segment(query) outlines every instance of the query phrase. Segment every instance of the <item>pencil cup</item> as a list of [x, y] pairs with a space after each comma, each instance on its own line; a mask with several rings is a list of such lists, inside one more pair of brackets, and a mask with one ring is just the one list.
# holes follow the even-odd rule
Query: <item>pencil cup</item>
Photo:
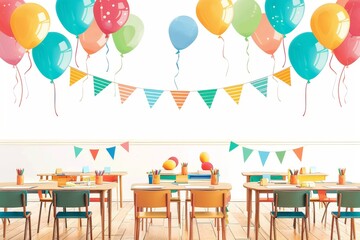
[[211, 174], [211, 185], [218, 185], [219, 183], [218, 175], [216, 174]]
[[290, 184], [292, 184], [296, 185], [298, 183], [298, 179], [297, 175], [291, 175], [290, 178]]
[[149, 184], [152, 184], [153, 182], [153, 175], [152, 174], [148, 174], [148, 178]]
[[339, 175], [338, 182], [339, 185], [344, 185], [346, 181], [346, 179], [345, 175]]
[[155, 184], [160, 184], [160, 176], [158, 173], [157, 175], [153, 175], [153, 179], [152, 183]]
[[23, 185], [24, 183], [24, 175], [17, 175], [17, 185]]
[[188, 175], [188, 170], [187, 166], [183, 166], [181, 169], [181, 174], [184, 175]]
[[95, 178], [95, 183], [96, 185], [100, 185], [103, 184], [103, 176], [101, 175], [96, 175]]

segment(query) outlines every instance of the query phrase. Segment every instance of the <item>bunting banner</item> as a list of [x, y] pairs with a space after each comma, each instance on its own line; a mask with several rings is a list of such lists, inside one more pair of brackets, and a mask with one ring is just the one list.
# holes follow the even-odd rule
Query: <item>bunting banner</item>
[[[115, 157], [117, 146], [114, 146], [110, 147], [106, 147], [105, 149], [106, 151], [110, 156], [113, 161], [115, 158]], [[103, 150], [99, 148], [94, 149], [93, 147], [92, 149], [88, 149], [94, 161], [95, 161], [100, 150]], [[79, 155], [84, 149], [84, 148], [76, 146], [74, 146], [74, 150], [75, 156], [76, 159]], [[129, 142], [124, 142], [120, 144], [121, 147], [128, 152], [129, 152]]]
[[144, 92], [150, 108], [154, 108], [153, 107], [164, 91], [169, 91], [171, 94], [179, 110], [182, 108], [190, 93], [197, 92], [210, 110], [216, 95], [220, 89], [224, 90], [236, 104], [239, 104], [240, 98], [244, 85], [249, 83], [263, 95], [267, 98], [268, 88], [268, 80], [270, 76], [272, 76], [282, 81], [291, 87], [291, 72], [289, 67], [273, 74], [245, 83], [228, 86], [221, 88], [198, 90], [189, 91], [163, 90], [137, 87], [119, 83], [96, 76], [87, 74], [80, 70], [70, 66], [70, 86], [77, 82], [86, 76], [92, 76], [94, 84], [94, 96], [96, 96], [112, 83], [117, 84], [122, 105], [136, 89], [142, 89]]

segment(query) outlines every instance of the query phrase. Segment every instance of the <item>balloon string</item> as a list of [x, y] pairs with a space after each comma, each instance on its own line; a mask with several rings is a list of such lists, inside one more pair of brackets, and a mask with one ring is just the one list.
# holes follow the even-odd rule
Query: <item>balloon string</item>
[[341, 108], [342, 106], [340, 98], [340, 85], [342, 77], [344, 72], [345, 66], [344, 66], [341, 72], [338, 83], [338, 99], [340, 106]]
[[[16, 71], [15, 74], [16, 72], [15, 76], [16, 82], [13, 88], [13, 93], [15, 100], [14, 101], [14, 105], [16, 103], [17, 99], [15, 92], [15, 89], [18, 84], [19, 80], [18, 79], [18, 72]], [[16, 70], [18, 69], [15, 69], [15, 71]], [[15, 68], [15, 64], [14, 67]]]
[[58, 115], [56, 108], [56, 89], [55, 84], [53, 81], [51, 82], [53, 85], [54, 99], [54, 110], [57, 117]]
[[246, 51], [247, 55], [247, 69], [248, 73], [250, 73], [249, 69], [249, 65], [250, 57], [248, 49], [249, 51], [249, 43], [248, 39], [246, 39], [247, 43]]
[[123, 54], [121, 54], [121, 57], [120, 68], [115, 72], [114, 77], [114, 84], [115, 82], [114, 87], [114, 96], [116, 96], [116, 90], [117, 92], [116, 86], [117, 88], [116, 81], [116, 75], [122, 70], [123, 64]]
[[329, 66], [331, 70], [335, 73], [335, 80], [333, 85], [332, 96], [334, 100], [335, 98], [334, 92], [336, 84], [336, 80], [337, 72], [332, 68], [331, 64], [334, 54], [332, 53], [329, 63]]
[[279, 97], [279, 81], [274, 77], [275, 71], [276, 62], [275, 59], [274, 55], [270, 56], [272, 57], [274, 63], [273, 64], [272, 77], [277, 83], [277, 95], [278, 101], [282, 102], [281, 101], [281, 99]]
[[77, 55], [78, 49], [79, 39], [77, 36], [77, 40], [75, 52], [75, 62], [78, 69], [79, 67], [77, 60]]
[[30, 63], [30, 65], [26, 72], [24, 74], [24, 79], [27, 91], [27, 94], [26, 98], [28, 98], [29, 94], [28, 87], [26, 79], [26, 75], [28, 71], [32, 68], [32, 62], [31, 60], [29, 51], [27, 51], [28, 58]]
[[305, 116], [307, 108], [307, 87], [309, 83], [310, 82], [307, 82], [305, 88], [305, 107], [304, 111], [303, 116]]
[[178, 51], [176, 52], [177, 56], [177, 60], [176, 63], [177, 71], [176, 75], [174, 77], [174, 83], [176, 87], [177, 91], [178, 90], [178, 86], [176, 82], [176, 79], [179, 74], [179, 65], [180, 51]]
[[342, 81], [346, 90], [345, 93], [344, 98], [344, 102], [346, 105], [346, 99], [348, 92], [348, 88], [345, 82], [345, 73], [346, 73], [344, 69], [344, 72]]
[[107, 42], [106, 43], [106, 47], [107, 49], [106, 54], [107, 68], [106, 72], [110, 71], [109, 70], [109, 62], [108, 58], [109, 48]]
[[223, 58], [225, 59], [227, 63], [227, 68], [225, 76], [226, 75], [227, 76], [229, 68], [229, 62], [227, 58], [226, 58], [224, 53], [225, 51], [225, 42], [223, 38], [222, 37], [222, 36], [217, 37], [219, 38], [223, 41], [223, 45], [222, 54]]
[[81, 101], [82, 101], [84, 94], [84, 85], [85, 83], [88, 79], [88, 60], [90, 57], [90, 56], [88, 53], [86, 60], [86, 77], [82, 83], [82, 94], [80, 100]]
[[283, 47], [284, 57], [284, 62], [282, 67], [284, 68], [284, 67], [286, 63], [286, 61], [287, 59], [285, 46], [284, 37], [282, 41], [283, 45], [282, 43]]
[[22, 102], [23, 94], [23, 84], [22, 80], [21, 75], [17, 66], [16, 67], [16, 68], [18, 75], [20, 79], [21, 88], [21, 92], [19, 106], [20, 107]]

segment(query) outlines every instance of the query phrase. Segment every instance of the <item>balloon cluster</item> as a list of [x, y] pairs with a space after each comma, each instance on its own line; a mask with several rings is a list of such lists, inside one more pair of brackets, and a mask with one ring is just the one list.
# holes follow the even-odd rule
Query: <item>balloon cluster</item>
[[177, 167], [179, 162], [177, 158], [173, 156], [171, 157], [164, 162], [163, 165], [162, 165], [165, 170], [172, 170]]
[[210, 158], [208, 153], [206, 152], [201, 152], [199, 157], [201, 162], [201, 166], [202, 170], [209, 170], [213, 169], [213, 165], [211, 164], [209, 160]]

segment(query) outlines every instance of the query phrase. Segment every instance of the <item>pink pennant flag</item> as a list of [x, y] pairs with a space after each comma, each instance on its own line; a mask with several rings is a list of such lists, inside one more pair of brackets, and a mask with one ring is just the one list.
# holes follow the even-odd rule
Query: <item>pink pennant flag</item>
[[128, 153], [129, 151], [129, 142], [125, 142], [120, 145], [123, 147]]
[[99, 149], [91, 149], [89, 150], [95, 162], [98, 153], [99, 151]]

